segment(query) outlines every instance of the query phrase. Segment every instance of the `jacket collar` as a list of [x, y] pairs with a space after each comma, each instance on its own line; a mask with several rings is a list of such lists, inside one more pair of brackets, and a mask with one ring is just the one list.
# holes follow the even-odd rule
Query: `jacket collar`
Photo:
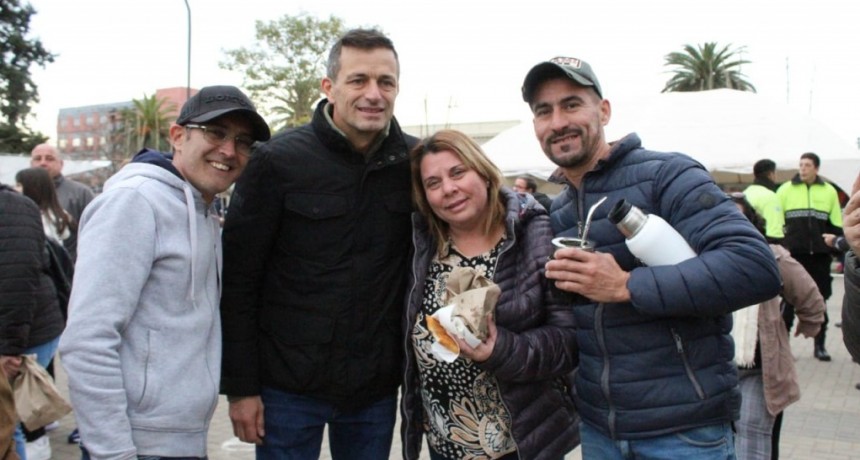
[[[796, 173], [791, 180], [792, 184], [797, 185], [803, 184], [806, 183], [802, 181], [799, 175], [799, 173]], [[820, 175], [816, 175], [816, 178], [813, 184], [809, 184], [811, 185], [815, 185], [816, 184], [820, 185], [824, 185], [825, 182], [823, 180]]]
[[311, 127], [317, 134], [321, 142], [330, 150], [342, 155], [350, 162], [364, 162], [372, 164], [374, 168], [381, 168], [391, 164], [403, 162], [408, 160], [408, 146], [396, 118], [392, 118], [382, 136], [377, 141], [367, 162], [364, 155], [354, 149], [341, 130], [335, 126], [327, 109], [330, 101], [323, 99], [317, 106], [311, 122]]
[[753, 182], [753, 184], [762, 186], [772, 191], [776, 191], [777, 185], [772, 181], [766, 178], [755, 178]]

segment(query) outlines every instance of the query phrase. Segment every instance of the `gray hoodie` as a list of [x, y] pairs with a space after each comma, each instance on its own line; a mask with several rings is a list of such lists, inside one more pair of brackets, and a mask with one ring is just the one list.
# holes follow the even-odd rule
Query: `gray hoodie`
[[104, 192], [86, 208], [80, 226], [78, 256], [67, 327], [60, 341], [61, 361], [68, 375], [70, 393], [83, 444], [94, 459], [132, 459], [139, 455], [203, 457], [206, 453], [207, 431], [216, 405], [220, 378], [221, 327], [218, 309], [220, 294], [221, 246], [218, 224], [199, 192], [162, 161], [160, 165], [132, 162], [107, 181]]

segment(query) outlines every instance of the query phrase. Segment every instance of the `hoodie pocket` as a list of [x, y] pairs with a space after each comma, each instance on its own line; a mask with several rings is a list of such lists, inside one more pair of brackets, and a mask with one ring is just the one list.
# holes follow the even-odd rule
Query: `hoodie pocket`
[[141, 365], [142, 373], [140, 377], [142, 380], [140, 384], [140, 392], [137, 398], [137, 407], [140, 412], [145, 412], [152, 406], [152, 402], [157, 400], [158, 391], [155, 375], [157, 375], [158, 355], [155, 348], [159, 343], [158, 336], [158, 331], [152, 330], [146, 330], [145, 348]]
[[205, 428], [217, 402], [219, 376], [210, 369], [209, 358], [205, 352], [193, 353], [188, 349], [198, 349], [201, 343], [193, 339], [180, 337], [175, 329], [141, 329], [135, 331], [139, 338], [134, 344], [140, 344], [140, 349], [135, 351], [135, 358], [123, 366], [130, 421], [133, 427], [155, 431], [198, 432]]

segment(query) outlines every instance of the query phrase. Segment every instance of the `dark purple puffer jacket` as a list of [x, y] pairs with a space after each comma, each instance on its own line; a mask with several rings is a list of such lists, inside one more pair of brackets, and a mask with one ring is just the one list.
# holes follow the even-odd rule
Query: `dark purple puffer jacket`
[[[502, 398], [512, 417], [512, 434], [521, 460], [559, 459], [579, 444], [579, 419], [569, 393], [572, 372], [577, 362], [576, 336], [572, 308], [549, 302], [549, 284], [543, 275], [545, 263], [552, 252], [550, 223], [545, 210], [531, 197], [502, 189], [507, 204], [506, 241], [499, 257], [493, 281], [501, 287], [501, 295], [497, 304], [495, 316], [498, 334], [494, 350], [490, 358], [479, 366], [496, 376]], [[421, 447], [424, 417], [419, 386], [419, 380], [412, 340], [412, 331], [422, 303], [422, 288], [437, 244], [428, 231], [425, 220], [419, 214], [413, 214], [415, 252], [413, 258], [407, 309], [404, 326], [406, 355], [406, 364], [401, 403], [403, 458], [407, 460], [418, 459]]]

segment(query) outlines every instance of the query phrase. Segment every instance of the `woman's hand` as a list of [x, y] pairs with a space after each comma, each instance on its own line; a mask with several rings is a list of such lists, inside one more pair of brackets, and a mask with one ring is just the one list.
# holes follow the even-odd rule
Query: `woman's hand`
[[4, 355], [0, 357], [0, 368], [6, 376], [10, 381], [16, 377], [20, 370], [20, 367], [22, 363], [22, 356]]
[[488, 327], [488, 335], [483, 341], [473, 348], [463, 339], [458, 337], [454, 337], [460, 347], [460, 356], [468, 358], [475, 362], [482, 362], [487, 360], [492, 354], [494, 348], [497, 335], [497, 330], [492, 313], [487, 319]]

